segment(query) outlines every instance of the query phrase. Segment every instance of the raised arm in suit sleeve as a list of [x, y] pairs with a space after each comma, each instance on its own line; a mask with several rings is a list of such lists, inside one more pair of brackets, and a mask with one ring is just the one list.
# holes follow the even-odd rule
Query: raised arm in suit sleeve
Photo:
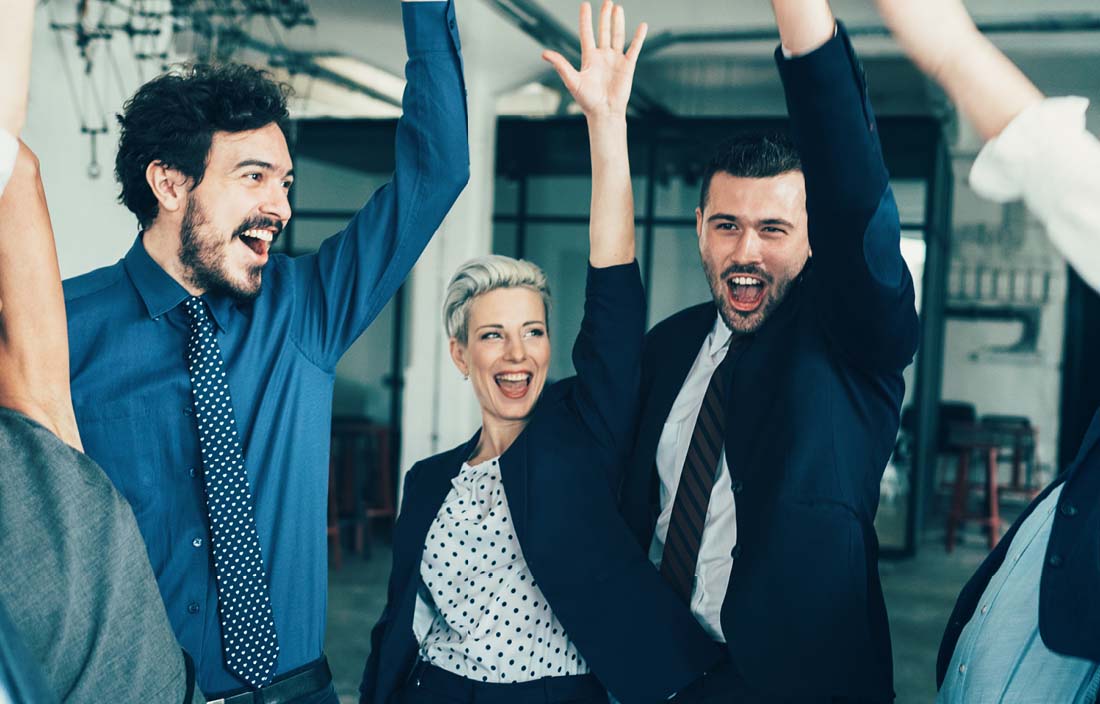
[[302, 349], [320, 365], [330, 370], [396, 292], [469, 179], [469, 164], [466, 108], [459, 39], [454, 11], [454, 0], [446, 2], [402, 2], [402, 8], [408, 57], [402, 118], [398, 121], [395, 145], [395, 172], [390, 183], [378, 189], [342, 231], [324, 242], [317, 253], [290, 260], [290, 275], [300, 317], [296, 327]]
[[813, 258], [807, 284], [816, 288], [813, 297], [826, 333], [848, 358], [862, 366], [878, 370], [899, 370], [911, 361], [917, 345], [918, 331], [912, 280], [900, 250], [899, 219], [861, 69], [842, 24], [838, 24], [835, 36], [808, 54], [786, 58], [780, 48], [775, 52], [787, 99], [792, 136], [801, 156], [806, 182], [809, 235]]

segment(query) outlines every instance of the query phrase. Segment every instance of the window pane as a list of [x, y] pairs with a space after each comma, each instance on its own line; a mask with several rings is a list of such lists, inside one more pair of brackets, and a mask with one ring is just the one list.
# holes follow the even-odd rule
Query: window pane
[[890, 183], [898, 206], [899, 218], [903, 226], [907, 225], [914, 226], [923, 226], [925, 218], [925, 211], [927, 182], [922, 179], [893, 179]]
[[293, 221], [293, 255], [315, 252], [325, 239], [343, 230], [347, 222], [340, 218], [324, 218], [296, 217]]
[[295, 162], [295, 177], [293, 203], [296, 211], [322, 210], [357, 211], [377, 188], [390, 181], [392, 173], [366, 173], [340, 165], [299, 155]]
[[516, 223], [512, 222], [493, 222], [493, 237], [492, 252], [496, 254], [512, 257], [516, 257], [518, 252], [517, 229]]
[[[542, 216], [552, 215], [588, 216], [591, 198], [591, 178], [588, 174], [581, 176], [529, 176], [528, 181], [528, 214]], [[636, 214], [645, 213], [646, 177], [634, 175], [632, 181]]]
[[694, 218], [694, 212], [698, 202], [700, 186], [698, 182], [690, 184], [681, 178], [673, 178], [664, 183], [658, 181], [655, 191], [655, 216], [661, 218], [673, 217], [678, 218]]
[[518, 209], [519, 181], [503, 176], [499, 175], [495, 177], [494, 194], [494, 213], [502, 215], [515, 215]]
[[681, 228], [657, 227], [654, 232], [652, 278], [649, 284], [649, 323], [650, 327], [681, 309], [713, 299], [702, 269], [696, 235], [693, 229], [685, 226]]

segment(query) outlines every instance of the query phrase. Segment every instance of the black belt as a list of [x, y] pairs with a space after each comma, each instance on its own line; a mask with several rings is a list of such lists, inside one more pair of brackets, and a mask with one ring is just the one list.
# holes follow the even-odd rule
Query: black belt
[[263, 687], [261, 691], [250, 690], [226, 695], [221, 698], [207, 700], [209, 704], [288, 704], [298, 699], [320, 691], [331, 683], [332, 676], [326, 659], [323, 655], [320, 659], [308, 665], [275, 678], [272, 683]]

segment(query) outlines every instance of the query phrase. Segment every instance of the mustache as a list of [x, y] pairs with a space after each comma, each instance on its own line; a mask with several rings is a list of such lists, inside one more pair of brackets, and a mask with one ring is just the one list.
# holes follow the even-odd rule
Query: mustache
[[252, 229], [267, 229], [269, 228], [273, 230], [273, 237], [272, 244], [276, 240], [281, 233], [284, 227], [283, 223], [276, 219], [261, 217], [254, 217], [246, 220], [235, 230], [232, 236], [234, 238], [238, 238], [245, 232]]
[[734, 276], [741, 275], [750, 275], [758, 278], [769, 284], [773, 283], [774, 278], [762, 268], [756, 265], [747, 265], [733, 264], [721, 272], [720, 279], [724, 281]]

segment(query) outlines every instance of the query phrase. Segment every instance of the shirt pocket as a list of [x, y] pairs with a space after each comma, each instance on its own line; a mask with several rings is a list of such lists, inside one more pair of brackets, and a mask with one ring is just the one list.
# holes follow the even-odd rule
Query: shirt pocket
[[142, 520], [161, 515], [167, 509], [162, 500], [164, 494], [163, 475], [165, 468], [160, 460], [160, 448], [167, 438], [162, 437], [154, 418], [145, 405], [135, 400], [125, 400], [76, 409], [79, 430], [85, 451], [104, 471], [114, 485], [130, 505], [144, 533], [146, 527]]

